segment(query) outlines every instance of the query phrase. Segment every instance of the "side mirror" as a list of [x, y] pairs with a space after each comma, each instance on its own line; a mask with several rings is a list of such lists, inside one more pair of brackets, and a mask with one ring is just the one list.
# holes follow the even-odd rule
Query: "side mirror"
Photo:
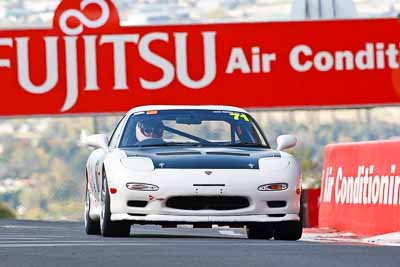
[[83, 143], [88, 146], [96, 148], [102, 148], [106, 150], [108, 150], [108, 139], [106, 135], [104, 134], [99, 134], [95, 135], [91, 135], [85, 138], [85, 140], [83, 140]]
[[295, 147], [297, 143], [297, 139], [295, 136], [291, 135], [282, 135], [277, 138], [277, 149], [278, 151], [282, 151], [287, 149]]

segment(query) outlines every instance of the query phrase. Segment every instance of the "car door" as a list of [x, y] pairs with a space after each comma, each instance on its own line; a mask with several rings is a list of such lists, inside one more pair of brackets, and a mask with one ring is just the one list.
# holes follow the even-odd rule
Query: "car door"
[[109, 153], [113, 151], [117, 146], [118, 141], [121, 134], [124, 122], [124, 118], [120, 120], [111, 137], [108, 145], [108, 149], [99, 148], [93, 151], [90, 155], [88, 160], [86, 169], [87, 169], [88, 188], [94, 198], [96, 203], [99, 203], [100, 199], [100, 195], [102, 183], [103, 173], [103, 166], [105, 159]]
[[102, 176], [101, 171], [102, 173], [102, 168], [104, 160], [108, 152], [104, 149], [99, 148], [93, 151], [90, 156], [88, 162], [87, 170], [88, 174], [88, 186], [91, 192], [92, 192], [92, 196], [95, 198], [96, 202], [100, 200], [101, 181], [101, 179], [99, 183], [99, 177]]
[[119, 122], [110, 138], [107, 151], [103, 149], [98, 149], [92, 153], [95, 155], [93, 156], [95, 164], [94, 169], [95, 184], [96, 190], [96, 197], [100, 202], [100, 195], [103, 177], [103, 167], [106, 156], [107, 157], [108, 153], [112, 153], [115, 149], [117, 149], [120, 138], [123, 132], [124, 125], [126, 120], [125, 121], [126, 116], [119, 121]]

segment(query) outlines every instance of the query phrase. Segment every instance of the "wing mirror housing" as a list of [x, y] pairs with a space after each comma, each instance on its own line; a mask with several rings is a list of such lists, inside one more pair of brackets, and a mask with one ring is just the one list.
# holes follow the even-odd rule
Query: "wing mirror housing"
[[97, 148], [101, 148], [107, 150], [108, 150], [108, 139], [106, 135], [104, 134], [98, 134], [96, 135], [91, 135], [87, 137], [83, 141], [84, 144], [90, 147]]
[[282, 151], [287, 149], [295, 147], [297, 143], [297, 139], [295, 136], [291, 135], [282, 135], [277, 138], [277, 149], [278, 151]]

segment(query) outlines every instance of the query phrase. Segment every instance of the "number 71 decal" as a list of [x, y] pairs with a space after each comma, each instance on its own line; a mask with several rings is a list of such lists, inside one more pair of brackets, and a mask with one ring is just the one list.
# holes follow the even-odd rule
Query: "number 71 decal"
[[250, 122], [250, 120], [248, 116], [246, 114], [242, 113], [230, 112], [232, 113], [228, 114], [234, 118], [234, 120], [239, 121], [241, 119], [245, 120], [246, 122]]

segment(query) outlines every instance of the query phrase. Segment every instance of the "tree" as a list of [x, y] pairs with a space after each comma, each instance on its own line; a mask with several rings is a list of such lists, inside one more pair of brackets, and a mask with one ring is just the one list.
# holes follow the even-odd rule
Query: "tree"
[[15, 214], [11, 209], [4, 205], [0, 203], [0, 219], [14, 219], [16, 218]]

